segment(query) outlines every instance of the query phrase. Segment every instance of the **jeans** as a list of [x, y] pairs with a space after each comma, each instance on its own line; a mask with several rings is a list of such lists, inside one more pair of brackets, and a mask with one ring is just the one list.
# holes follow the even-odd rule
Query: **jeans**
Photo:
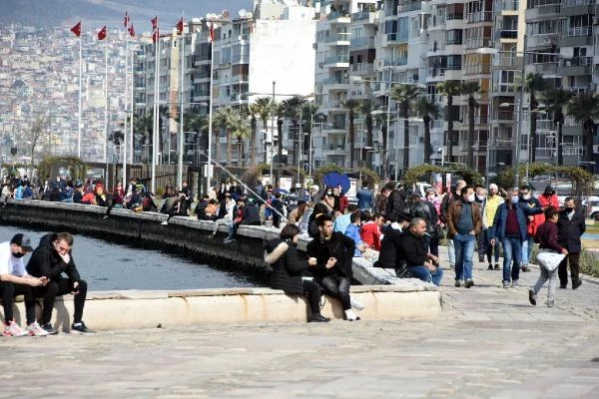
[[522, 244], [521, 263], [528, 266], [534, 245], [534, 237], [529, 236], [528, 239], [522, 242]]
[[13, 282], [4, 281], [0, 283], [0, 291], [3, 305], [5, 322], [8, 323], [13, 320], [14, 315], [13, 310], [13, 305], [15, 296], [24, 295], [26, 312], [26, 321], [28, 325], [35, 322], [35, 300], [32, 293], [32, 287], [28, 285], [11, 283]]
[[447, 242], [448, 250], [448, 254], [450, 267], [452, 267], [455, 265], [456, 257], [454, 244], [453, 239], [448, 239]]
[[490, 242], [493, 237], [491, 237], [492, 229], [485, 229], [484, 233], [486, 245], [486, 252], [488, 263], [491, 264], [493, 259], [493, 253], [494, 255], [495, 264], [499, 264], [499, 258], [500, 254], [499, 245], [500, 245], [498, 240], [496, 240], [495, 245], [491, 245]]
[[[54, 304], [56, 296], [61, 296], [69, 293], [73, 291], [73, 285], [68, 279], [60, 278], [56, 280], [52, 280], [44, 287], [38, 287], [34, 289], [35, 297], [43, 297], [43, 308], [41, 324], [43, 325], [48, 323], [51, 321]], [[82, 321], [82, 316], [87, 293], [87, 283], [83, 280], [79, 280], [78, 293], [74, 297], [74, 323], [78, 323]]]
[[456, 280], [472, 280], [472, 271], [473, 265], [472, 258], [473, 258], [476, 240], [476, 236], [469, 234], [456, 234], [453, 239], [455, 250], [455, 266]]
[[435, 271], [431, 272], [427, 267], [423, 266], [413, 266], [408, 268], [413, 277], [421, 280], [427, 282], [432, 283], [437, 286], [439, 286], [443, 275], [443, 270], [438, 266]]
[[[517, 281], [519, 277], [522, 249], [522, 240], [518, 237], [505, 237], [503, 240], [504, 260], [503, 267], [503, 282]], [[511, 265], [513, 260], [513, 266]]]
[[567, 286], [568, 282], [568, 262], [569, 265], [572, 282], [577, 282], [580, 278], [580, 253], [569, 253], [561, 263], [558, 267], [558, 273], [561, 286], [562, 285]]
[[224, 219], [219, 219], [214, 222], [214, 225], [212, 233], [215, 236], [218, 231], [219, 227], [223, 225], [228, 226], [229, 226], [233, 223], [232, 222], [230, 219], [226, 219], [222, 218]]
[[486, 233], [485, 235], [486, 230], [483, 230], [477, 237], [477, 251], [479, 259], [480, 260], [481, 258], [484, 262], [484, 257], [486, 253], [488, 244], [488, 242], [486, 239]]
[[549, 271], [543, 267], [540, 267], [540, 275], [536, 283], [533, 288], [535, 294], [538, 294], [540, 290], [546, 281], [549, 280], [548, 302], [549, 301], [555, 300], [555, 295], [557, 279], [558, 272], [557, 268], [552, 271]]
[[325, 276], [321, 281], [322, 286], [323, 286], [326, 293], [340, 300], [345, 311], [351, 309], [350, 287], [350, 283], [349, 279], [345, 277], [333, 276]]
[[308, 300], [309, 305], [311, 314], [314, 315], [320, 314], [320, 302], [322, 294], [320, 286], [316, 283], [312, 281], [308, 280], [302, 280], [304, 294]]

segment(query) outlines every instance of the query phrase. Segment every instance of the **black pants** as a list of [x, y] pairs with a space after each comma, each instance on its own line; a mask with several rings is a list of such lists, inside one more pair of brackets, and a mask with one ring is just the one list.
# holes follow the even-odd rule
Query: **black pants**
[[319, 285], [312, 281], [308, 280], [303, 280], [303, 289], [304, 293], [307, 298], [310, 309], [311, 314], [320, 314], [320, 299], [322, 295], [321, 289]]
[[3, 305], [5, 322], [8, 323], [13, 320], [14, 316], [13, 309], [14, 297], [20, 295], [25, 295], [26, 320], [27, 324], [35, 323], [35, 300], [33, 295], [33, 291], [31, 286], [9, 282], [0, 282], [0, 289]]
[[325, 276], [321, 281], [322, 286], [323, 286], [326, 293], [340, 300], [345, 311], [351, 309], [350, 288], [351, 283], [349, 279], [345, 277], [333, 276]]
[[[73, 284], [68, 280], [60, 277], [59, 279], [50, 281], [45, 287], [40, 287], [35, 290], [35, 297], [43, 297], [43, 308], [41, 324], [43, 325], [51, 321], [54, 304], [56, 296], [60, 296], [71, 293], [73, 290]], [[87, 293], [87, 283], [83, 280], [79, 280], [78, 294], [74, 296], [74, 323], [78, 323], [81, 322], [85, 302]]]
[[569, 265], [572, 282], [577, 282], [580, 277], [580, 253], [569, 253], [560, 264], [558, 267], [558, 274], [561, 285], [568, 285], [568, 263]]

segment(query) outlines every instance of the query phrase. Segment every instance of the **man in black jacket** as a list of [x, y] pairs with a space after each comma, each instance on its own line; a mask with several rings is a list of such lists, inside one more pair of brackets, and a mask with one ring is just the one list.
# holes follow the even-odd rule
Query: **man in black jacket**
[[[43, 310], [41, 323], [43, 328], [51, 334], [58, 333], [51, 325], [52, 312], [56, 296], [60, 296], [70, 293], [74, 294], [74, 320], [70, 330], [86, 333], [93, 333], [82, 320], [82, 316], [87, 292], [87, 282], [81, 279], [71, 254], [71, 250], [74, 240], [71, 234], [64, 232], [55, 234], [48, 234], [41, 239], [38, 247], [33, 253], [26, 268], [29, 275], [36, 277], [45, 277], [48, 281], [47, 286], [36, 288], [36, 297], [43, 297]], [[68, 279], [62, 277], [63, 272], [67, 275]]]
[[575, 200], [569, 196], [564, 203], [564, 210], [560, 212], [557, 225], [558, 229], [559, 245], [568, 250], [568, 254], [564, 260], [560, 263], [558, 273], [560, 284], [560, 288], [566, 289], [568, 284], [568, 262], [570, 268], [572, 283], [572, 289], [576, 289], [583, 283], [580, 279], [580, 254], [582, 250], [581, 236], [585, 233], [586, 229], [585, 218], [576, 208]]
[[399, 243], [399, 249], [403, 259], [407, 265], [411, 275], [424, 281], [439, 285], [443, 276], [443, 272], [439, 265], [439, 259], [435, 255], [429, 254], [424, 237], [427, 230], [427, 226], [425, 220], [421, 218], [413, 218], [410, 223], [409, 230], [403, 234]]
[[360, 319], [355, 314], [351, 308], [350, 287], [353, 276], [352, 265], [355, 248], [355, 242], [350, 238], [338, 232], [333, 233], [333, 222], [331, 216], [324, 214], [316, 218], [319, 234], [307, 246], [307, 253], [309, 257], [313, 257], [317, 259], [317, 265], [313, 270], [316, 281], [320, 283], [324, 288], [326, 293], [341, 300], [345, 315], [346, 320], [352, 321]]
[[376, 267], [395, 269], [397, 277], [404, 278], [412, 277], [406, 267], [404, 262], [399, 255], [399, 244], [403, 234], [408, 227], [411, 219], [410, 214], [406, 212], [399, 214], [399, 222], [394, 222], [386, 226], [383, 231], [384, 235], [382, 241], [378, 261], [373, 265]]
[[401, 186], [395, 189], [393, 181], [386, 184], [383, 190], [384, 195], [388, 195], [385, 215], [387, 220], [389, 220], [393, 222], [397, 222], [400, 214], [407, 208], [406, 199], [405, 187]]
[[[427, 225], [427, 235], [424, 237], [427, 249], [430, 250], [433, 255], [438, 256], [438, 243], [439, 239], [437, 234], [436, 227], [438, 220], [438, 216], [435, 208], [433, 204], [426, 201], [422, 201], [420, 196], [417, 192], [410, 195], [410, 206], [409, 211], [412, 218], [419, 218], [424, 219]], [[437, 244], [432, 246], [431, 243]]]

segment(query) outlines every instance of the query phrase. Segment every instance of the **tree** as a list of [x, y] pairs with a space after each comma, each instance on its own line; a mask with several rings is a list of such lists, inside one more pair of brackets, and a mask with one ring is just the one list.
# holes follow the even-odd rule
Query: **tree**
[[231, 130], [231, 136], [237, 138], [239, 147], [238, 154], [238, 167], [243, 167], [243, 141], [251, 137], [251, 131], [250, 127], [248, 127], [246, 118], [243, 115], [237, 114], [230, 121], [229, 129]]
[[361, 104], [360, 101], [353, 99], [349, 99], [341, 102], [341, 105], [348, 110], [349, 114], [348, 118], [349, 120], [348, 132], [349, 150], [349, 167], [353, 169], [354, 165], [355, 141], [355, 127], [354, 123], [356, 113], [359, 112]]
[[454, 113], [452, 109], [453, 105], [453, 98], [461, 94], [460, 90], [461, 86], [460, 81], [445, 81], [437, 85], [437, 89], [439, 93], [447, 98], [447, 105], [445, 113], [445, 117], [448, 123], [447, 136], [446, 140], [448, 149], [447, 154], [448, 163], [453, 162], [453, 153], [454, 133], [453, 131]]
[[[191, 132], [195, 132], [195, 146], [199, 145], [199, 139], [202, 133], [208, 132], [209, 128], [209, 123], [208, 119], [205, 115], [199, 114], [192, 112], [186, 112], [184, 119], [184, 131]], [[196, 166], [199, 162], [199, 152], [194, 148], [195, 160]]]
[[34, 165], [34, 160], [35, 152], [36, 148], [40, 141], [43, 141], [48, 132], [49, 118], [44, 116], [38, 116], [33, 122], [29, 130], [27, 139], [31, 144], [31, 165]]
[[592, 92], [584, 92], [572, 98], [566, 106], [567, 113], [573, 117], [577, 123], [582, 123], [584, 135], [584, 139], [586, 150], [586, 160], [590, 162], [594, 161], [593, 150], [593, 139], [595, 127], [595, 120], [599, 119], [599, 96]]
[[[141, 115], [135, 115], [133, 119], [133, 125], [134, 137], [138, 136], [141, 142], [142, 146], [142, 159], [148, 159], [151, 153], [150, 149], [153, 143], [153, 120], [152, 115], [146, 114]], [[145, 145], [149, 140], [149, 145]], [[149, 151], [146, 153], [146, 149]]]
[[[227, 165], [231, 165], [230, 164], [232, 157], [232, 144], [231, 129], [235, 121], [236, 113], [231, 106], [218, 109], [213, 119], [214, 124], [221, 129], [225, 130], [227, 147], [226, 160]], [[219, 162], [219, 155], [220, 149], [219, 134], [218, 129], [215, 129], [216, 133], [215, 134], [216, 143], [215, 158], [216, 162]]]
[[[360, 112], [364, 115], [367, 133], [367, 146], [372, 150], [374, 145], [373, 130], [374, 122], [372, 114], [373, 110], [373, 105], [372, 101], [368, 100], [362, 100], [360, 104]], [[372, 167], [372, 152], [366, 152], [366, 156], [361, 158], [366, 160], [367, 169]]]
[[290, 118], [293, 127], [293, 131], [297, 134], [293, 143], [294, 153], [294, 159], [297, 160], [299, 153], [299, 139], [301, 132], [301, 128], [299, 124], [303, 119], [303, 106], [308, 101], [303, 98], [298, 96], [295, 96], [286, 100], [282, 104], [284, 108], [286, 117]]
[[479, 107], [479, 104], [476, 100], [475, 96], [480, 93], [481, 88], [479, 83], [474, 81], [470, 81], [468, 82], [462, 82], [460, 89], [461, 94], [467, 96], [469, 119], [467, 141], [467, 165], [475, 169], [478, 169], [478, 165], [474, 165], [474, 139], [475, 131], [474, 133], [475, 117], [475, 109]]
[[433, 119], [439, 118], [440, 112], [439, 106], [435, 101], [430, 101], [425, 97], [421, 97], [418, 104], [418, 112], [419, 116], [423, 118], [424, 126], [424, 164], [431, 164], [431, 157], [432, 149], [430, 129], [430, 124]]
[[410, 108], [416, 98], [418, 97], [419, 91], [418, 87], [411, 85], [394, 85], [391, 90], [391, 98], [399, 103], [400, 112], [400, 116], [403, 120], [404, 124], [403, 161], [403, 170], [405, 174], [409, 167], [409, 143], [410, 145], [409, 136], [409, 120]]
[[311, 152], [312, 135], [312, 131], [314, 118], [317, 114], [318, 110], [318, 106], [312, 101], [308, 101], [303, 104], [302, 108], [302, 113], [305, 125], [308, 127], [303, 130], [308, 133], [307, 139], [303, 141], [303, 151], [307, 153]]
[[[550, 88], [543, 91], [541, 97], [547, 111], [553, 115], [553, 122], [557, 127], [557, 140], [556, 144], [558, 161], [558, 165], [563, 165], [563, 149], [562, 145], [563, 137], [563, 126], [565, 118], [564, 113], [564, 108], [568, 103], [572, 96], [572, 93], [561, 88]], [[520, 143], [517, 143], [517, 151], [520, 151]]]
[[249, 106], [250, 113], [253, 115], [257, 115], [263, 124], [263, 129], [265, 132], [265, 136], [263, 141], [264, 147], [264, 163], [268, 163], [267, 154], [267, 141], [266, 136], [268, 129], [268, 121], [269, 117], [274, 110], [274, 105], [270, 97], [262, 97], [256, 99], [254, 103]]
[[[285, 117], [287, 109], [284, 104], [279, 104], [274, 106], [274, 110], [273, 111], [277, 117], [277, 142], [278, 140], [277, 147], [277, 157], [280, 165], [282, 161], [283, 151], [283, 131], [282, 133], [283, 118]], [[277, 168], [277, 182], [280, 176], [279, 171]]]
[[530, 112], [530, 133], [531, 147], [530, 151], [531, 157], [530, 162], [535, 163], [537, 142], [536, 141], [537, 119], [537, 114], [538, 102], [536, 97], [537, 93], [541, 92], [547, 88], [547, 84], [541, 73], [530, 73], [526, 76], [525, 85], [525, 89], [528, 94], [529, 92], [530, 99], [529, 104]]

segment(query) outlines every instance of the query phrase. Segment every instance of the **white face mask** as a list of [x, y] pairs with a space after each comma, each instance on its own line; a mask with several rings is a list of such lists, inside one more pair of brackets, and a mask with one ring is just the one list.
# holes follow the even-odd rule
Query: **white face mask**
[[435, 197], [433, 196], [428, 196], [427, 199], [429, 202], [433, 202]]
[[485, 196], [483, 195], [477, 195], [477, 199], [480, 201], [483, 201], [485, 198]]
[[531, 199], [531, 195], [529, 194], [525, 194], [527, 195], [523, 195], [523, 199], [525, 200], [529, 200]]
[[517, 204], [519, 201], [519, 197], [517, 196], [512, 196], [511, 199], [512, 204]]
[[467, 199], [468, 202], [474, 202], [475, 200], [475, 196], [476, 195], [472, 194], [468, 196]]

